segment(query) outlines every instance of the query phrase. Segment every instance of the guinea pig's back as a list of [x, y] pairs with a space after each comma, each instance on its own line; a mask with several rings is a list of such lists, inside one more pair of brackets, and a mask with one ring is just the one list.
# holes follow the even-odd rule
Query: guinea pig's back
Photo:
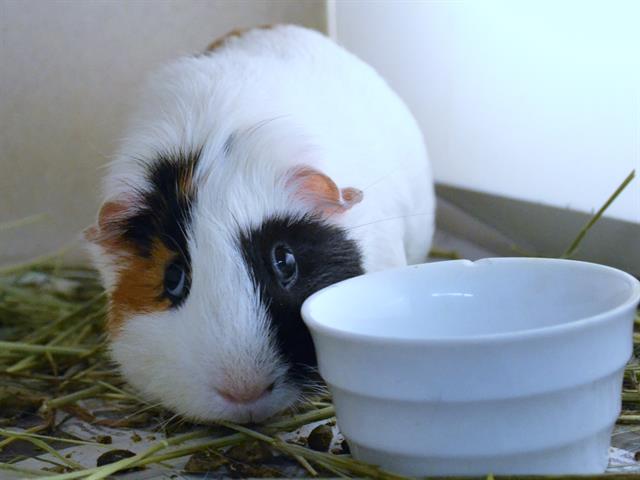
[[420, 262], [426, 258], [434, 228], [434, 200], [432, 176], [422, 135], [412, 115], [406, 106], [374, 69], [318, 32], [289, 25], [263, 29], [256, 29], [228, 40], [220, 54], [228, 61], [247, 69], [243, 76], [247, 85], [242, 97], [254, 106], [260, 105], [265, 117], [284, 117], [302, 131], [316, 147], [318, 154], [313, 156], [314, 166], [328, 175], [341, 187], [355, 187], [364, 191], [364, 201], [338, 219], [361, 243], [365, 259], [365, 269], [370, 271], [397, 265]]
[[[144, 163], [152, 161], [158, 151], [192, 150], [202, 152], [204, 161], [217, 172], [240, 170], [219, 154], [228, 139], [270, 122], [272, 129], [278, 129], [284, 154], [273, 153], [279, 148], [276, 144], [270, 153], [255, 148], [247, 161], [257, 163], [251, 167], [282, 171], [299, 163], [305, 163], [327, 174], [340, 187], [354, 187], [364, 191], [364, 200], [333, 220], [347, 228], [363, 249], [365, 270], [372, 270], [425, 260], [432, 236], [434, 203], [431, 173], [421, 133], [407, 107], [372, 68], [318, 32], [294, 26], [283, 25], [270, 28], [259, 28], [226, 38], [205, 54], [183, 58], [164, 67], [150, 78], [140, 96], [136, 112], [117, 161], [113, 163], [106, 184], [107, 196], [129, 184], [144, 184]], [[311, 147], [313, 153], [302, 158], [294, 154], [296, 142]]]

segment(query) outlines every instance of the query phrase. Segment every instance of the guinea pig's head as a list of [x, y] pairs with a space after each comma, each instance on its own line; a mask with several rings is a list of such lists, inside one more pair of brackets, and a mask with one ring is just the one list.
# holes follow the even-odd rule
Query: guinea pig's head
[[159, 152], [134, 162], [121, 159], [119, 175], [112, 174], [110, 191], [94, 225], [86, 231], [96, 265], [100, 268], [109, 297], [108, 332], [113, 356], [127, 380], [153, 401], [157, 401], [188, 418], [201, 421], [223, 419], [241, 422], [262, 420], [299, 401], [314, 384], [313, 372], [316, 361], [312, 339], [300, 316], [300, 306], [310, 294], [333, 283], [363, 273], [359, 248], [340, 225], [340, 217], [362, 198], [360, 190], [338, 187], [333, 180], [318, 170], [304, 166], [264, 167], [250, 159], [255, 150], [243, 148], [241, 135], [232, 135], [225, 141], [188, 151]]

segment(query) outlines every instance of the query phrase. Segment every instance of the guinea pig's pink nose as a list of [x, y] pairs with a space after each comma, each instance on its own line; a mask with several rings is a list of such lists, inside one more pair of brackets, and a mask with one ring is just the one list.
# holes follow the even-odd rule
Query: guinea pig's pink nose
[[265, 387], [264, 385], [251, 385], [235, 386], [233, 387], [229, 386], [221, 388], [215, 388], [219, 395], [229, 402], [245, 404], [254, 402], [267, 395], [274, 389], [274, 383], [271, 384]]

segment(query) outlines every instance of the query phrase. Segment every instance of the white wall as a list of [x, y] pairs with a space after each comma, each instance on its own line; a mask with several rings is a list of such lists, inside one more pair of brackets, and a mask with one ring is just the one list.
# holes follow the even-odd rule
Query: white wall
[[[337, 1], [332, 3], [336, 18], [329, 18], [339, 41], [376, 67], [409, 104], [425, 132], [437, 180], [445, 184], [587, 212], [598, 208], [633, 167], [640, 176], [640, 0], [596, 1], [514, 1], [482, 0], [436, 1]], [[640, 223], [640, 181], [639, 177], [609, 210], [608, 216]]]
[[284, 22], [297, 23], [319, 29], [325, 26], [325, 1], [253, 0], [222, 1], [176, 0], [97, 0], [93, 1], [37, 0], [0, 0], [0, 223], [36, 213], [47, 213], [47, 220], [38, 224], [8, 232], [0, 230], [0, 262], [11, 262], [53, 250], [72, 241], [81, 229], [93, 221], [98, 205], [97, 189], [101, 173], [100, 167], [108, 160], [122, 134], [128, 106], [144, 76], [160, 63], [180, 55], [201, 52], [213, 39], [237, 27]]

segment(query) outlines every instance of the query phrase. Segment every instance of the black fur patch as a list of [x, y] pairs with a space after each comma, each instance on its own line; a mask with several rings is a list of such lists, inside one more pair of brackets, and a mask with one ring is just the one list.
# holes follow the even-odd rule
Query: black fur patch
[[147, 178], [152, 188], [140, 193], [141, 206], [137, 213], [128, 219], [123, 228], [123, 235], [126, 240], [135, 246], [140, 255], [149, 258], [154, 240], [160, 240], [167, 248], [176, 253], [176, 261], [181, 264], [190, 279], [191, 265], [187, 242], [187, 232], [191, 224], [192, 212], [192, 205], [195, 199], [195, 187], [192, 182], [195, 168], [197, 164], [200, 152], [190, 154], [162, 155], [148, 166]]
[[[281, 353], [292, 364], [290, 374], [295, 377], [306, 376], [306, 366], [316, 366], [315, 351], [310, 334], [301, 317], [300, 310], [303, 301], [314, 292], [339, 281], [359, 275], [363, 273], [361, 254], [359, 248], [355, 242], [347, 238], [343, 229], [329, 225], [316, 217], [307, 217], [299, 219], [276, 217], [265, 221], [260, 227], [241, 236], [240, 242], [244, 257], [262, 300], [268, 309]], [[293, 252], [297, 261], [298, 275], [296, 282], [285, 289], [280, 286], [272, 267], [271, 254], [273, 246], [281, 242], [287, 244]]]

